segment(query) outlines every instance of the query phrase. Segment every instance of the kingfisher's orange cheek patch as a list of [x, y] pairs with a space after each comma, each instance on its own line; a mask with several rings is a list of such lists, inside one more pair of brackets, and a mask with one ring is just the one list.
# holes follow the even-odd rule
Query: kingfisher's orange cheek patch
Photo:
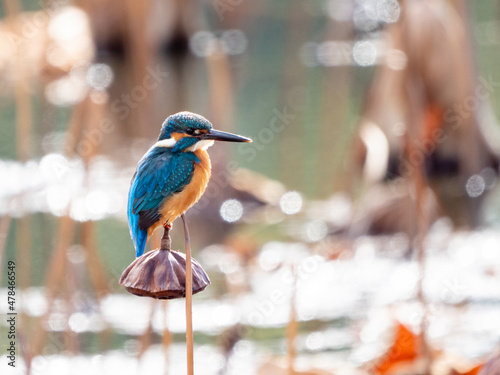
[[188, 136], [187, 134], [183, 133], [174, 132], [172, 133], [171, 134], [171, 138], [175, 139], [176, 142], [183, 138]]

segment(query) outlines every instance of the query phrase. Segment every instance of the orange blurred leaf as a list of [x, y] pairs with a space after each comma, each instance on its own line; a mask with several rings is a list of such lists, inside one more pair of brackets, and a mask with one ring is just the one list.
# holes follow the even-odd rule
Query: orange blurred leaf
[[424, 145], [436, 147], [436, 142], [440, 137], [440, 129], [443, 122], [444, 115], [444, 111], [442, 107], [438, 105], [429, 104], [425, 110], [423, 118], [423, 123], [421, 129], [421, 139]]
[[463, 372], [453, 369], [450, 373], [450, 375], [478, 375], [483, 366], [483, 364], [480, 364]]
[[386, 374], [398, 363], [415, 360], [418, 357], [419, 345], [418, 337], [405, 326], [403, 324], [399, 323], [396, 328], [396, 333], [394, 343], [379, 360], [374, 369], [373, 372], [377, 374]]

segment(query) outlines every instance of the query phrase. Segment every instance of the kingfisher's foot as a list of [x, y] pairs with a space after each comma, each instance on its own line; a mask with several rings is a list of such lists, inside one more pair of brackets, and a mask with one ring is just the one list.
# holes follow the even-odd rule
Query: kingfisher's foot
[[172, 225], [167, 222], [166, 221], [163, 225], [164, 228], [168, 230], [171, 230], [172, 226]]

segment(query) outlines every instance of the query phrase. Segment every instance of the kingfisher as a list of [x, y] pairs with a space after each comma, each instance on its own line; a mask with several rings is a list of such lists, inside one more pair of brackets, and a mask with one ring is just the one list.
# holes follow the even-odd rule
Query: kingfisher
[[146, 244], [152, 234], [158, 227], [163, 226], [170, 229], [173, 221], [197, 202], [206, 189], [211, 173], [211, 163], [207, 150], [215, 141], [238, 142], [252, 142], [249, 138], [213, 129], [212, 124], [205, 118], [197, 114], [185, 111], [171, 115], [163, 122], [158, 140], [146, 153], [139, 162], [135, 173], [132, 179], [128, 197], [128, 221], [131, 237], [134, 243], [137, 258], [144, 253]]

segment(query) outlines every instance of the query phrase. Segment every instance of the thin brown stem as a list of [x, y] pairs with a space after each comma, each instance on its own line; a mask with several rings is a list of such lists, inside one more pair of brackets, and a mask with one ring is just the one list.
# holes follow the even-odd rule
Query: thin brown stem
[[164, 233], [162, 238], [161, 239], [160, 250], [171, 250], [171, 239], [169, 235], [170, 228], [168, 226], [164, 226]]
[[184, 224], [185, 244], [186, 266], [186, 334], [187, 356], [187, 375], [194, 375], [193, 344], [192, 312], [192, 274], [191, 253], [189, 232], [184, 214], [181, 215]]

